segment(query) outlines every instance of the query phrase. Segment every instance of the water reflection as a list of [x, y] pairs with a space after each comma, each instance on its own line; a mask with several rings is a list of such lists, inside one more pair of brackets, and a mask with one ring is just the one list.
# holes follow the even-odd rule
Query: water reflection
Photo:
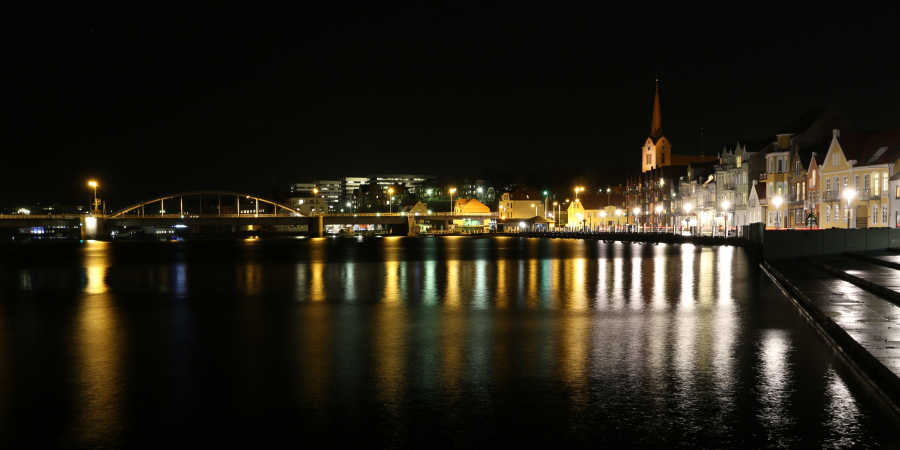
[[76, 429], [78, 439], [87, 442], [101, 442], [120, 432], [121, 428], [119, 421], [121, 392], [125, 388], [120, 370], [121, 355], [120, 351], [123, 334], [106, 281], [106, 273], [110, 266], [108, 242], [89, 242], [84, 246], [82, 259], [85, 276], [84, 288], [77, 316], [77, 337], [81, 388], [79, 392], [81, 398], [79, 404], [81, 408], [80, 421]]
[[[832, 365], [832, 355], [802, 323], [788, 323], [789, 304], [760, 293], [746, 254], [737, 248], [609, 243], [567, 240], [430, 238], [418, 239], [315, 240], [241, 244], [239, 256], [178, 258], [123, 265], [107, 243], [87, 244], [66, 277], [48, 277], [46, 267], [16, 267], [5, 274], [16, 300], [0, 302], [0, 396], [3, 400], [41, 397], [41, 388], [20, 395], [22, 372], [6, 354], [27, 353], [33, 324], [17, 309], [35, 306], [48, 278], [71, 284], [76, 308], [60, 329], [71, 330], [71, 376], [50, 379], [50, 384], [72, 382], [73, 413], [64, 420], [69, 435], [83, 447], [111, 446], [138, 421], [154, 423], [161, 415], [234, 424], [234, 417], [284, 420], [287, 430], [335, 438], [358, 431], [396, 443], [424, 446], [415, 429], [444, 430], [453, 435], [543, 436], [549, 433], [557, 444], [600, 441], [614, 432], [654, 447], [677, 441], [695, 447], [711, 439], [721, 448], [797, 445], [795, 436], [813, 435], [826, 446], [844, 447], [882, 442], [872, 431], [873, 406]], [[135, 297], [127, 281], [134, 279], [147, 289]], [[129, 383], [138, 369], [161, 367]], [[49, 338], [44, 347], [58, 346], [58, 336]], [[65, 316], [65, 308], [40, 319]], [[220, 302], [223, 290], [235, 301]]]

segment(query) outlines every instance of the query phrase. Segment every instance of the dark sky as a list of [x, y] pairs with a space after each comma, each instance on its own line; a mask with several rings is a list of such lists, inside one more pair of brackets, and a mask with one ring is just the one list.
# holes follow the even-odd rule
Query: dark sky
[[598, 180], [618, 181], [638, 169], [639, 147], [649, 132], [654, 77], [662, 77], [663, 129], [677, 153], [698, 153], [698, 129], [706, 129], [705, 147], [710, 153], [740, 138], [765, 138], [813, 108], [835, 103], [865, 128], [895, 128], [900, 122], [900, 66], [897, 55], [900, 33], [897, 11], [838, 8], [805, 9], [737, 7], [663, 10], [649, 6], [628, 11], [607, 6], [577, 10], [546, 1], [537, 9], [515, 3], [476, 8], [359, 8], [343, 2], [334, 2], [334, 9], [199, 11], [77, 11], [48, 19], [37, 12], [9, 18], [11, 25], [4, 31], [8, 141], [3, 147], [4, 174], [0, 183], [3, 200], [81, 200], [88, 195], [84, 180], [96, 176], [114, 204], [187, 189], [225, 189], [264, 193], [307, 177], [402, 172], [476, 176], [493, 173], [533, 174], [554, 182], [579, 174]]

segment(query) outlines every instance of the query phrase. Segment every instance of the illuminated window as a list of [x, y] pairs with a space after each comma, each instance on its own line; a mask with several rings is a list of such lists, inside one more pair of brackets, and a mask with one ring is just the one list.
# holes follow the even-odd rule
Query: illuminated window
[[830, 216], [831, 210], [830, 206], [826, 205], [825, 212], [825, 218], [826, 222], [830, 221]]
[[888, 209], [886, 205], [882, 205], [882, 224], [887, 224], [888, 218]]
[[878, 219], [878, 206], [873, 206], [872, 209], [872, 221], [873, 223], [877, 223]]

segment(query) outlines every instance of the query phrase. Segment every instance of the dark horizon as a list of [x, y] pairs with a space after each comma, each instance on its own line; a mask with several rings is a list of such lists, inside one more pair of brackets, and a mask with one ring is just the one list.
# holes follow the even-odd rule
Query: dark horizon
[[330, 10], [321, 6], [295, 14], [275, 11], [262, 18], [222, 13], [158, 20], [149, 16], [128, 20], [81, 13], [63, 21], [32, 23], [26, 20], [6, 31], [20, 44], [9, 55], [14, 94], [8, 109], [13, 132], [3, 154], [8, 169], [0, 183], [5, 203], [26, 200], [72, 201], [87, 198], [86, 179], [99, 178], [105, 198], [120, 204], [170, 192], [194, 189], [223, 189], [263, 193], [307, 178], [380, 173], [421, 173], [475, 178], [496, 173], [545, 178], [549, 186], [577, 177], [612, 185], [639, 171], [637, 151], [649, 133], [654, 78], [661, 76], [662, 129], [673, 145], [673, 153], [699, 154], [701, 127], [706, 155], [739, 141], [771, 140], [775, 134], [814, 108], [836, 104], [863, 129], [894, 129], [900, 114], [900, 92], [895, 88], [899, 62], [888, 53], [897, 42], [896, 11], [821, 13], [780, 8], [777, 17], [768, 11], [741, 12], [741, 17], [711, 15], [709, 10], [634, 11], [611, 18], [604, 9], [555, 12], [522, 8], [383, 8]]

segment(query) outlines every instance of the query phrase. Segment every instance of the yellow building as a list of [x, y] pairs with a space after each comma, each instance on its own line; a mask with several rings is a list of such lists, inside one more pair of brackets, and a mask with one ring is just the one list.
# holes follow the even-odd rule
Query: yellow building
[[603, 206], [599, 199], [582, 198], [576, 199], [570, 203], [567, 209], [567, 227], [575, 229], [596, 230], [605, 227], [627, 224], [627, 216], [624, 210], [619, 207], [612, 205]]
[[887, 227], [889, 222], [889, 204], [888, 187], [890, 177], [897, 172], [900, 156], [897, 147], [879, 146], [879, 140], [885, 136], [874, 135], [857, 144], [858, 148], [844, 148], [839, 141], [840, 134], [839, 130], [834, 130], [832, 140], [820, 169], [819, 196], [820, 226], [824, 228], [848, 228], [864, 228]]
[[760, 174], [760, 180], [766, 188], [765, 196], [767, 200], [766, 227], [781, 228], [790, 226], [788, 209], [790, 200], [789, 191], [793, 176], [790, 169], [794, 153], [791, 148], [791, 134], [781, 134], [776, 136], [776, 141], [773, 149], [765, 154], [765, 169]]

